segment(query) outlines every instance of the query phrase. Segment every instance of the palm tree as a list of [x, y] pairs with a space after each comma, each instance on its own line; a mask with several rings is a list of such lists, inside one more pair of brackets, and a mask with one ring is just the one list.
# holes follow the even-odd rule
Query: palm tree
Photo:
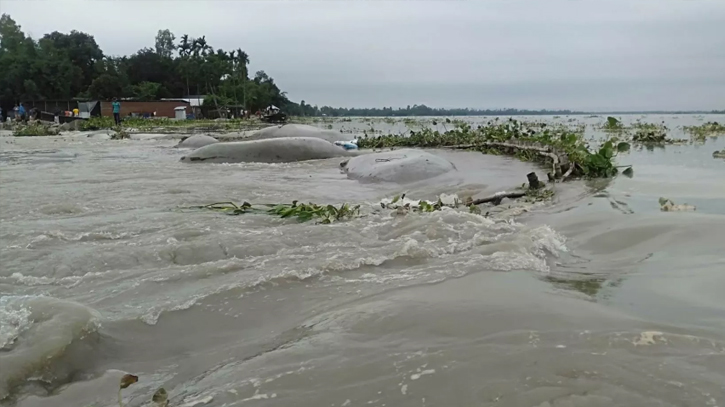
[[189, 41], [189, 36], [185, 34], [181, 38], [181, 40], [178, 48], [180, 56], [184, 57], [189, 55], [191, 49], [191, 45]]

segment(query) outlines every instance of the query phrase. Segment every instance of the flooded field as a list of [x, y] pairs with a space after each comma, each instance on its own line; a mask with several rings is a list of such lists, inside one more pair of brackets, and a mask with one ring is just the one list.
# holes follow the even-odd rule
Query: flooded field
[[[185, 164], [178, 161], [187, 152], [172, 148], [178, 140], [152, 136], [117, 141], [75, 136], [14, 138], [6, 135], [0, 138], [0, 405], [79, 407], [118, 405], [118, 382], [124, 371], [139, 375], [139, 382], [123, 391], [124, 406], [146, 406], [155, 390], [164, 386], [173, 406], [725, 406], [725, 250], [725, 160], [713, 158], [712, 152], [725, 148], [725, 137], [708, 137], [702, 142], [633, 148], [617, 157], [618, 165], [633, 165], [634, 177], [560, 183], [554, 200], [513, 216], [483, 216], [455, 210], [400, 216], [374, 209], [380, 200], [403, 192], [416, 199], [434, 199], [439, 193], [484, 196], [522, 184], [531, 170], [546, 180], [544, 168], [510, 158], [458, 151], [433, 151], [457, 164], [457, 175], [409, 185], [357, 183], [340, 172], [338, 159], [282, 164]], [[180, 208], [223, 201], [273, 203], [294, 201], [361, 204], [365, 216], [327, 226], [260, 215], [229, 216]], [[323, 120], [314, 125], [343, 131], [343, 137], [404, 132], [424, 126], [452, 129], [453, 123], [426, 118]], [[671, 138], [690, 139], [681, 127], [725, 120], [723, 115], [638, 116], [622, 116], [622, 123], [665, 123]], [[587, 138], [598, 139], [605, 117], [520, 117], [516, 119], [583, 126]], [[695, 212], [660, 212], [659, 197], [697, 206]], [[461, 118], [476, 126], [493, 118]]]

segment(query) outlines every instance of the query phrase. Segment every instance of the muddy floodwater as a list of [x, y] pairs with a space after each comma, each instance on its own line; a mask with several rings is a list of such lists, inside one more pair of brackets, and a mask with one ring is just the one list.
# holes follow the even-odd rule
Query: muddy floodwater
[[[118, 381], [125, 371], [138, 375], [140, 382], [122, 391], [124, 406], [144, 406], [159, 387], [167, 389], [171, 406], [513, 406], [725, 406], [725, 160], [712, 158], [713, 151], [725, 148], [725, 137], [709, 138], [705, 143], [634, 149], [617, 157], [618, 164], [633, 164], [635, 176], [603, 181], [574, 181], [558, 185], [554, 202], [484, 218], [461, 209], [403, 216], [373, 209], [381, 199], [406, 191], [411, 198], [432, 199], [442, 193], [481, 197], [522, 184], [532, 169], [545, 179], [545, 169], [513, 159], [470, 152], [435, 151], [457, 164], [456, 174], [412, 185], [362, 184], [339, 172], [340, 158], [288, 164], [183, 164], [178, 159], [189, 152], [172, 148], [179, 140], [149, 136], [117, 141], [78, 136], [15, 138], [5, 134], [0, 143], [0, 405], [28, 407], [118, 406]], [[274, 203], [294, 201], [362, 204], [366, 216], [330, 225], [316, 225], [262, 215], [231, 216], [179, 208], [222, 201]], [[673, 137], [685, 137], [680, 126], [725, 121], [723, 115], [623, 117], [667, 124]], [[346, 131], [344, 138], [373, 129], [396, 132], [411, 124], [355, 121], [317, 125]], [[551, 122], [587, 124], [588, 136], [604, 117], [533, 117]], [[660, 212], [659, 196], [698, 207], [695, 212]], [[482, 124], [491, 118], [465, 118]]]

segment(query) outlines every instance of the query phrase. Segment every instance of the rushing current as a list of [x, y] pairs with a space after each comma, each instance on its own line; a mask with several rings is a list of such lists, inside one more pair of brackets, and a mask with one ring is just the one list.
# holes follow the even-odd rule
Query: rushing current
[[[140, 382], [122, 391], [124, 406], [146, 406], [159, 386], [167, 390], [171, 406], [538, 406], [725, 406], [725, 160], [712, 158], [712, 152], [725, 148], [725, 137], [708, 139], [706, 143], [635, 149], [617, 157], [617, 163], [634, 165], [634, 176], [602, 181], [575, 181], [559, 184], [554, 202], [510, 209], [506, 205], [486, 217], [454, 209], [404, 216], [378, 209], [380, 199], [406, 192], [413, 199], [433, 199], [441, 193], [481, 197], [522, 184], [532, 169], [545, 178], [545, 169], [513, 159], [470, 152], [436, 151], [457, 164], [457, 175], [411, 185], [362, 184], [341, 174], [338, 159], [282, 164], [186, 164], [178, 161], [186, 152], [171, 147], [179, 140], [148, 135], [118, 142], [81, 136], [15, 138], [5, 134], [0, 140], [0, 405], [27, 407], [118, 406], [118, 381], [125, 372], [136, 374]], [[261, 215], [233, 216], [184, 208], [216, 202], [288, 203], [292, 201], [362, 204], [364, 216], [328, 226]], [[676, 136], [681, 126], [725, 120], [724, 116], [625, 116], [667, 125]], [[375, 126], [386, 131], [401, 131], [403, 124], [371, 124], [356, 120], [333, 124], [348, 134]], [[659, 197], [697, 206], [695, 212], [660, 212]], [[593, 128], [603, 117], [545, 118], [552, 122], [574, 119]]]

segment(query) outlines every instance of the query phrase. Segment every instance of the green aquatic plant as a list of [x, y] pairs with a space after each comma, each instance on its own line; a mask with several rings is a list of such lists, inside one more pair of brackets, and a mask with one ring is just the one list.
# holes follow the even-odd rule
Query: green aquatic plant
[[83, 121], [81, 125], [81, 130], [86, 131], [109, 129], [115, 127], [115, 123], [112, 117], [92, 117]]
[[687, 133], [689, 133], [692, 137], [698, 141], [704, 141], [708, 137], [716, 137], [720, 135], [725, 135], [725, 126], [717, 122], [708, 122], [698, 126], [686, 126], [682, 129]]
[[371, 137], [367, 136], [358, 140], [358, 147], [363, 148], [383, 148], [404, 147], [437, 148], [443, 147], [476, 150], [488, 154], [510, 155], [525, 161], [536, 161], [552, 165], [552, 178], [565, 178], [570, 176], [581, 177], [612, 177], [618, 172], [613, 160], [616, 155], [629, 149], [629, 144], [625, 142], [614, 143], [611, 139], [598, 149], [591, 150], [582, 133], [564, 125], [550, 126], [545, 123], [528, 123], [513, 119], [504, 120], [494, 119], [481, 126], [473, 127], [468, 123], [458, 122], [453, 129], [442, 132], [428, 128], [418, 131], [410, 131], [408, 135], [392, 134]]
[[416, 201], [406, 200], [405, 194], [393, 197], [391, 201], [387, 203], [384, 199], [380, 204], [382, 209], [392, 209], [396, 210], [400, 213], [404, 213], [409, 211], [416, 212], [432, 212], [440, 210], [445, 206], [454, 207], [458, 207], [458, 201], [454, 199], [453, 202], [448, 203], [448, 205], [444, 204], [441, 198], [434, 202], [423, 200]]
[[725, 158], [725, 149], [718, 151], [713, 152], [713, 157], [716, 158]]
[[[125, 117], [122, 121], [122, 127], [141, 130], [147, 132], [182, 131], [228, 131], [250, 129], [258, 128], [264, 126], [259, 120], [255, 119], [190, 120], [177, 120], [166, 118], [155, 118]], [[112, 129], [117, 127], [112, 117], [93, 117], [82, 122], [80, 129], [86, 131], [93, 130]]]
[[672, 141], [667, 138], [667, 132], [670, 130], [663, 124], [656, 124], [637, 121], [631, 126], [634, 132], [631, 140], [636, 143], [668, 143]]
[[129, 139], [130, 137], [129, 133], [124, 129], [120, 126], [117, 126], [112, 129], [116, 132], [111, 136], [111, 140], [116, 140]]
[[604, 124], [601, 125], [601, 129], [605, 131], [612, 132], [618, 132], [626, 130], [623, 124], [619, 119], [614, 117], [609, 116]]
[[312, 203], [305, 204], [294, 201], [290, 204], [269, 204], [255, 205], [245, 202], [240, 206], [232, 202], [220, 202], [207, 205], [191, 207], [188, 209], [205, 209], [212, 210], [232, 215], [238, 215], [251, 213], [275, 215], [281, 218], [297, 218], [298, 221], [305, 222], [315, 219], [322, 224], [329, 224], [334, 222], [352, 218], [360, 215], [360, 205], [354, 206], [344, 203], [338, 207], [331, 205], [320, 205]]
[[[296, 218], [300, 222], [316, 220], [318, 224], [329, 224], [362, 216], [360, 206], [344, 203], [338, 206], [309, 203], [305, 204], [294, 201], [290, 204], [252, 204], [244, 201], [241, 205], [228, 201], [205, 205], [188, 207], [182, 209], [203, 210], [209, 210], [230, 215], [257, 214], [272, 215], [283, 219], [288, 218]], [[524, 184], [521, 189], [517, 189], [511, 192], [501, 192], [489, 197], [475, 200], [468, 197], [464, 203], [455, 195], [440, 195], [436, 201], [406, 199], [405, 194], [396, 196], [391, 199], [383, 199], [380, 203], [380, 209], [396, 211], [399, 216], [410, 212], [427, 213], [439, 211], [445, 208], [458, 208], [462, 206], [469, 208], [470, 212], [480, 214], [480, 210], [477, 206], [486, 203], [499, 205], [504, 198], [522, 198], [530, 202], [537, 202], [550, 199], [554, 195], [553, 190], [541, 187], [537, 188]]]
[[273, 206], [268, 212], [279, 216], [282, 218], [295, 217], [301, 222], [305, 222], [314, 219], [319, 219], [319, 223], [325, 224], [329, 224], [333, 222], [352, 218], [360, 214], [360, 205], [352, 207], [346, 203], [336, 207], [332, 205], [318, 205], [313, 203], [305, 204], [298, 204], [296, 200], [291, 205], [281, 204]]
[[13, 136], [18, 137], [32, 137], [45, 136], [58, 135], [60, 131], [57, 127], [53, 127], [39, 122], [35, 122], [27, 125], [18, 125], [13, 133]]

